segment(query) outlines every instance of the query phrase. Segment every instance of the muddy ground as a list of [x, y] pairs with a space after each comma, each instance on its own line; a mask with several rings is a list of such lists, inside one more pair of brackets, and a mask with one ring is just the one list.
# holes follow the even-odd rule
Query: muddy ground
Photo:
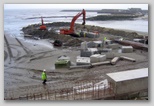
[[[129, 70], [133, 69], [144, 68], [148, 67], [148, 52], [134, 49], [134, 53], [121, 53], [115, 52], [116, 57], [117, 56], [122, 55], [130, 57], [136, 59], [136, 62], [125, 61], [125, 60], [120, 61], [115, 65], [103, 65], [95, 67], [88, 69], [83, 68], [77, 69], [71, 69], [71, 70], [66, 68], [60, 69], [55, 69], [55, 68], [54, 64], [58, 57], [62, 55], [65, 55], [70, 56], [72, 63], [76, 63], [76, 56], [80, 56], [80, 46], [75, 44], [70, 46], [70, 45], [65, 46], [57, 48], [53, 47], [54, 46], [50, 43], [53, 41], [52, 34], [50, 39], [49, 37], [43, 39], [37, 40], [26, 38], [21, 39], [12, 37], [6, 32], [4, 36], [5, 37], [4, 48], [4, 52], [5, 56], [4, 61], [4, 87], [5, 97], [12, 95], [15, 97], [27, 94], [31, 92], [31, 93], [44, 92], [41, 78], [41, 73], [43, 69], [47, 69], [47, 78], [48, 76], [47, 85], [47, 89], [58, 89], [72, 86], [76, 83], [81, 82], [84, 80], [90, 81], [107, 79], [106, 78], [106, 73], [121, 71]], [[140, 35], [135, 32], [115, 31], [117, 30], [103, 28], [92, 26], [87, 26], [87, 28], [95, 28], [92, 30], [100, 30], [100, 37], [98, 38], [93, 39], [87, 38], [78, 38], [78, 40], [84, 41], [84, 40], [88, 41], [93, 40], [99, 40], [103, 38], [105, 36], [109, 39], [111, 39], [118, 38], [122, 36], [126, 39], [131, 39], [134, 37], [140, 37]], [[67, 44], [68, 38], [72, 39], [76, 39], [77, 38], [72, 38], [68, 35], [66, 41], [64, 40], [65, 36], [59, 35], [58, 38], [63, 40], [65, 44], [66, 42]], [[58, 24], [57, 26], [56, 26], [52, 28], [58, 29]], [[125, 33], [120, 36], [119, 33], [121, 32]], [[133, 35], [130, 38], [129, 34]], [[82, 27], [78, 27], [79, 29]], [[12, 92], [14, 93], [9, 93]]]
[[[70, 23], [68, 22], [54, 22], [56, 23], [52, 23], [44, 24], [47, 26], [47, 30], [39, 30], [39, 24], [30, 25], [21, 29], [24, 33], [26, 37], [27, 35], [32, 38], [38, 37], [39, 38], [44, 39], [61, 40], [64, 44], [64, 46], [80, 46], [80, 43], [84, 41], [101, 40], [103, 39], [101, 34], [108, 35], [115, 35], [111, 37], [108, 38], [110, 39], [114, 39], [122, 37], [125, 39], [129, 40], [133, 40], [135, 38], [143, 38], [143, 36], [147, 36], [147, 33], [140, 33], [132, 31], [120, 30], [115, 29], [96, 26], [84, 25], [84, 26], [80, 24], [75, 24], [75, 32], [78, 33], [82, 31], [93, 32], [98, 31], [101, 36], [98, 38], [92, 38], [94, 39], [89, 38], [85, 37], [87, 38], [82, 37], [80, 38], [75, 38], [68, 35], [62, 35], [57, 32], [55, 32], [59, 30], [60, 29], [65, 28], [69, 28]], [[76, 42], [77, 43], [72, 43], [72, 42]]]

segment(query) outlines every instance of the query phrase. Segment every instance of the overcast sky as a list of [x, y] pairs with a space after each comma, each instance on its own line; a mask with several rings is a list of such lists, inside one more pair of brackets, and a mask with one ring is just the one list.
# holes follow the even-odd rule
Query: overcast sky
[[49, 9], [47, 8], [60, 9], [84, 9], [82, 8], [87, 9], [120, 9], [135, 8], [139, 8], [148, 10], [148, 4], [4, 4], [4, 9], [33, 9], [31, 8], [38, 9], [47, 9], [45, 8]]

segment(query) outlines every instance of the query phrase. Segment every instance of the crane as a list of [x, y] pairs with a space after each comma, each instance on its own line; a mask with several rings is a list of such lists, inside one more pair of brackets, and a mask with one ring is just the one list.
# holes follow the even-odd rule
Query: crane
[[41, 21], [42, 25], [40, 26], [40, 30], [46, 30], [47, 29], [45, 25], [44, 26], [43, 17], [41, 17]]
[[70, 27], [69, 29], [60, 29], [60, 34], [65, 34], [70, 35], [74, 37], [80, 37], [78, 35], [74, 33], [74, 24], [77, 19], [82, 15], [83, 15], [83, 21], [82, 25], [85, 25], [85, 17], [86, 13], [84, 9], [83, 9], [81, 13], [79, 13], [75, 16], [73, 18], [71, 22]]

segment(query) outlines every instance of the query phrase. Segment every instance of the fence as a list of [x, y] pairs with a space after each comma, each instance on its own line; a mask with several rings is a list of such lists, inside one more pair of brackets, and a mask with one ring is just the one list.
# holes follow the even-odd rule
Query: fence
[[[79, 81], [74, 83], [73, 86], [64, 86], [59, 88], [51, 88], [51, 86], [45, 86], [41, 89], [39, 88], [42, 88], [42, 86], [36, 86], [34, 90], [33, 87], [29, 87], [28, 90], [24, 88], [21, 88], [21, 90], [15, 90], [17, 91], [10, 90], [6, 91], [5, 94], [5, 100], [92, 100], [103, 99], [107, 97], [114, 97], [113, 88], [112, 84], [107, 82], [107, 80], [100, 81], [94, 80], [96, 81], [89, 81], [85, 80], [87, 81]], [[21, 92], [24, 94], [20, 95], [20, 93]], [[39, 89], [41, 90], [35, 90], [38, 89]], [[40, 92], [38, 91], [42, 91], [43, 92]], [[24, 91], [27, 90], [26, 92]], [[56, 86], [55, 84], [54, 86]], [[52, 86], [53, 87], [53, 84]]]

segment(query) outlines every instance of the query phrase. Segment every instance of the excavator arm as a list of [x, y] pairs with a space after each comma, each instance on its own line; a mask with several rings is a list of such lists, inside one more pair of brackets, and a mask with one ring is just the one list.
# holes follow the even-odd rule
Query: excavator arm
[[83, 9], [81, 13], [79, 13], [75, 16], [73, 18], [70, 25], [70, 29], [60, 29], [60, 34], [65, 34], [70, 35], [75, 37], [79, 37], [74, 33], [74, 25], [76, 20], [82, 15], [83, 15], [83, 21], [82, 25], [85, 25], [85, 17], [86, 13], [84, 9]]
[[70, 29], [70, 30], [74, 31], [74, 24], [77, 19], [83, 14], [83, 21], [82, 25], [85, 25], [85, 10], [83, 9], [81, 13], [79, 13], [75, 16], [73, 18], [71, 22]]

